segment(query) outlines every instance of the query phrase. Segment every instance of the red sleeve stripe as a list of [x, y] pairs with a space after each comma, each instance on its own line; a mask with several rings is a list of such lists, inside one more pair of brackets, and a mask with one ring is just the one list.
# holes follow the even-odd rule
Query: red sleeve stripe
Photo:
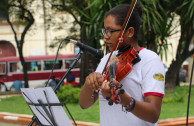
[[153, 95], [158, 96], [163, 98], [164, 96], [164, 94], [153, 92], [146, 92], [148, 93], [144, 93], [144, 97], [148, 96], [149, 95]]
[[143, 47], [142, 46], [139, 50], [139, 52], [143, 49], [145, 48]]

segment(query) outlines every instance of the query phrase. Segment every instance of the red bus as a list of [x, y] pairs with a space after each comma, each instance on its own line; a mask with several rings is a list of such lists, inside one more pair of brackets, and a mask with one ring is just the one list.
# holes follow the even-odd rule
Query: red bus
[[[49, 77], [52, 68], [54, 63], [55, 58], [54, 54], [53, 56], [34, 56], [24, 57], [25, 60], [27, 64], [28, 77], [29, 81], [29, 86], [32, 87], [40, 87], [45, 85], [45, 83]], [[21, 63], [19, 57], [3, 57], [5, 58], [0, 58], [0, 80], [6, 82], [4, 83], [8, 86], [6, 87], [10, 87], [14, 80], [18, 79], [22, 81], [24, 80], [23, 76], [23, 72]], [[76, 54], [70, 54], [66, 55], [59, 55], [57, 59], [55, 67], [53, 73], [51, 77], [54, 76], [60, 79], [65, 73], [69, 67], [70, 64], [72, 63], [76, 56]], [[79, 61], [71, 71], [71, 74], [75, 76], [77, 82], [78, 81], [79, 82], [80, 67], [80, 63]]]

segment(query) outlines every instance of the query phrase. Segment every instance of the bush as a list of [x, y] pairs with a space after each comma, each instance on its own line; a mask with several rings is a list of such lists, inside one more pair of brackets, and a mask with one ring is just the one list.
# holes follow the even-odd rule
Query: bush
[[182, 87], [176, 87], [176, 89], [172, 91], [167, 91], [165, 92], [169, 95], [167, 97], [166, 95], [163, 99], [163, 103], [169, 103], [173, 102], [178, 103], [183, 103], [186, 95], [187, 93], [187, 91]]
[[69, 103], [78, 103], [80, 91], [81, 89], [77, 87], [73, 87], [73, 86], [69, 84], [70, 85], [65, 85], [60, 87], [60, 88], [57, 92], [57, 97], [59, 98], [60, 102], [64, 103], [62, 102]]

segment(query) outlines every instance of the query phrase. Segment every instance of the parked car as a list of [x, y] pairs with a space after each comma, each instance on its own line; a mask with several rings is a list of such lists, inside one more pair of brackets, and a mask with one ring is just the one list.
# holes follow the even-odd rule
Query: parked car
[[[181, 66], [179, 73], [179, 81], [182, 82], [186, 82], [186, 73], [187, 71], [182, 67]], [[168, 71], [168, 67], [164, 64], [163, 63], [165, 72], [167, 72]]]
[[163, 64], [165, 72], [169, 71], [168, 70], [168, 67], [164, 64]]
[[187, 71], [182, 67], [181, 66], [179, 73], [179, 81], [184, 82], [186, 82], [186, 73]]

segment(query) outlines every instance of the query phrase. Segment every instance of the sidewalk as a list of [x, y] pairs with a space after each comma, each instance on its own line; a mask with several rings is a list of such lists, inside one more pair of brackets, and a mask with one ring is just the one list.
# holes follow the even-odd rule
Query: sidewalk
[[[0, 122], [5, 122], [17, 124], [21, 124], [21, 126], [23, 125], [27, 125], [32, 121], [32, 117], [31, 115], [17, 114], [10, 113], [4, 112], [0, 112]], [[171, 119], [161, 120], [159, 121], [158, 126], [184, 126], [186, 123], [186, 118], [174, 118], [176, 119]], [[100, 126], [100, 124], [94, 123], [84, 122], [80, 121], [76, 121], [77, 126]], [[189, 126], [194, 126], [194, 117], [190, 117], [189, 120]], [[6, 125], [9, 126], [11, 125]], [[12, 125], [15, 126], [17, 125]]]

